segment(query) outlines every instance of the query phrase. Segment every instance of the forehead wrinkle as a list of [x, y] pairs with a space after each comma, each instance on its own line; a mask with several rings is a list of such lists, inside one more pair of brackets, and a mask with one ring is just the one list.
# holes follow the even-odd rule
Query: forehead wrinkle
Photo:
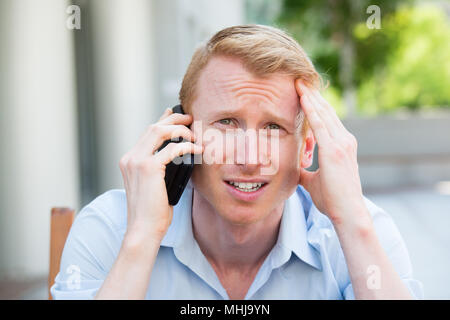
[[[217, 105], [218, 101], [225, 108], [213, 113], [216, 117], [217, 114], [231, 116], [235, 114], [233, 113], [245, 109], [249, 105], [255, 105], [255, 99], [258, 106], [269, 105], [269, 109], [263, 108], [259, 108], [253, 112], [263, 113], [267, 116], [273, 117], [283, 121], [289, 122], [290, 119], [276, 113], [272, 108], [274, 105], [279, 107], [281, 100], [280, 94], [270, 85], [264, 85], [265, 88], [268, 88], [273, 95], [267, 94], [265, 90], [259, 88], [247, 87], [241, 88], [242, 84], [247, 83], [255, 83], [260, 84], [260, 82], [237, 79], [233, 82], [221, 79], [215, 79], [212, 81], [205, 81], [206, 89], [203, 93], [207, 103], [211, 105]], [[297, 103], [297, 112], [294, 121], [294, 127], [297, 128], [303, 123], [303, 114], [298, 101]], [[265, 101], [257, 101], [262, 97]], [[283, 104], [287, 103], [286, 100]]]
[[253, 95], [262, 97], [272, 103], [278, 103], [281, 99], [278, 88], [275, 87], [274, 84], [268, 84], [263, 82], [263, 81], [243, 79], [238, 76], [231, 76], [226, 79], [215, 79], [216, 88], [227, 93], [227, 96], [232, 96], [236, 98], [247, 95]]
[[[217, 68], [217, 64], [210, 62], [200, 76], [199, 82], [202, 89], [198, 93], [201, 103], [207, 106], [219, 106], [224, 107], [230, 111], [240, 109], [239, 105], [245, 105], [253, 100], [258, 104], [266, 104], [277, 107], [293, 103], [293, 91], [296, 97], [297, 97], [292, 80], [292, 89], [287, 82], [284, 74], [273, 74], [273, 76], [258, 78], [234, 63], [227, 63], [225, 67], [222, 63], [221, 68]], [[296, 113], [297, 117], [293, 119], [297, 124], [303, 122], [298, 118], [299, 114]], [[301, 112], [299, 105], [297, 110]], [[211, 111], [214, 110], [207, 108]]]

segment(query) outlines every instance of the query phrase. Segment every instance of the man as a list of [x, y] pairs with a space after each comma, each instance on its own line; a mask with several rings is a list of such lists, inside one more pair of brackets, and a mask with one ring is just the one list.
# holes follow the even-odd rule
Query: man
[[[174, 114], [168, 109], [157, 123], [150, 126], [133, 149], [126, 153], [119, 162], [126, 190], [112, 190], [100, 196], [81, 210], [72, 227], [62, 256], [61, 269], [51, 290], [54, 298], [144, 299], [406, 299], [422, 297], [421, 284], [413, 278], [407, 249], [390, 216], [363, 196], [358, 172], [356, 139], [343, 126], [333, 109], [318, 92], [319, 76], [301, 47], [290, 37], [278, 29], [256, 25], [228, 27], [219, 32], [195, 52], [182, 84], [180, 100], [187, 114]], [[215, 130], [230, 138], [228, 133], [238, 129], [244, 132], [254, 130], [276, 138], [278, 152], [264, 150], [247, 141], [225, 146], [213, 162], [196, 164], [191, 180], [180, 201], [175, 207], [169, 206], [164, 181], [165, 166], [177, 156], [188, 153], [201, 154], [218, 141], [198, 142], [207, 130]], [[313, 173], [304, 169], [312, 165], [314, 145], [318, 143], [319, 169]], [[186, 142], [171, 144], [157, 152], [164, 141], [179, 136]], [[262, 167], [276, 168], [272, 174], [262, 175]], [[193, 122], [201, 125], [188, 128]], [[255, 154], [258, 161], [249, 161]]]

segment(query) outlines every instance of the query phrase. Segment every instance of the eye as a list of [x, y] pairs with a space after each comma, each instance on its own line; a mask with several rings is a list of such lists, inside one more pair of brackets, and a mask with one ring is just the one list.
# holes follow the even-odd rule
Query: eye
[[268, 125], [267, 124], [266, 128], [271, 130], [275, 130], [280, 129], [280, 128], [281, 127], [276, 124], [273, 123]]
[[218, 121], [220, 124], [226, 125], [230, 125], [232, 124], [232, 120], [228, 118], [224, 119], [222, 119]]

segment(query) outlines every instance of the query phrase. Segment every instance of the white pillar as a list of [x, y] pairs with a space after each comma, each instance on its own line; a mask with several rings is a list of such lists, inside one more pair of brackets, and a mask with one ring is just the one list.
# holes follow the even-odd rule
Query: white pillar
[[154, 112], [156, 108], [154, 96], [155, 84], [153, 79], [156, 78], [153, 57], [152, 1], [142, 0], [135, 0], [131, 2], [126, 0], [96, 0], [89, 2], [88, 9], [89, 10], [93, 57], [92, 64], [94, 68], [94, 103], [96, 110], [96, 144], [98, 151], [98, 181], [100, 193], [112, 188], [123, 188], [122, 178], [118, 164], [121, 156], [133, 146], [148, 125], [157, 119], [158, 112]]
[[50, 210], [52, 206], [68, 206], [78, 209], [78, 198], [79, 194], [77, 140], [72, 33], [66, 26], [68, 1], [60, 0], [1, 0], [0, 5], [0, 142], [1, 150], [0, 167], [0, 277], [27, 277], [46, 276], [48, 272], [49, 254]]

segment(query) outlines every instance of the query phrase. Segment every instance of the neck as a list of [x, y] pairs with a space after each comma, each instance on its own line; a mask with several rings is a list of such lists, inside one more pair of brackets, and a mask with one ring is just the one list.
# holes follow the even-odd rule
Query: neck
[[258, 269], [276, 243], [283, 209], [283, 203], [267, 215], [259, 220], [248, 224], [238, 224], [228, 221], [213, 208], [209, 202], [205, 199], [194, 189], [193, 192], [192, 213], [193, 233], [203, 253], [217, 271], [226, 273], [232, 270], [238, 270], [251, 273], [253, 270]]

